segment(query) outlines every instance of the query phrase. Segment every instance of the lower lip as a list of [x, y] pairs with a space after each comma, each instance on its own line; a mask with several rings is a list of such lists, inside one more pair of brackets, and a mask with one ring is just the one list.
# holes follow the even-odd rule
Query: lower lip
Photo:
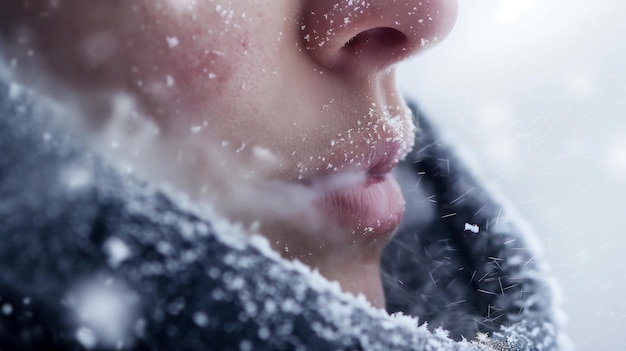
[[399, 186], [394, 176], [389, 174], [378, 176], [365, 175], [365, 178], [356, 183], [330, 189], [325, 191], [322, 199], [318, 204], [321, 209], [338, 221], [341, 226], [351, 228], [355, 235], [372, 238], [378, 238], [390, 235], [399, 225], [403, 215], [405, 206], [403, 197]]

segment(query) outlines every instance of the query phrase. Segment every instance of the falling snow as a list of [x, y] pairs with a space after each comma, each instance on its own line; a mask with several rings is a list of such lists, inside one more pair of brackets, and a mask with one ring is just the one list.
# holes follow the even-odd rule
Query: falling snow
[[479, 232], [479, 226], [475, 224], [465, 223], [464, 230], [465, 231], [470, 231], [475, 234], [478, 234]]
[[2, 306], [1, 310], [2, 314], [7, 315], [5, 316], [11, 315], [13, 311], [13, 307], [12, 305], [8, 303], [4, 303]]
[[122, 240], [115, 237], [110, 237], [104, 244], [104, 249], [108, 257], [108, 264], [115, 268], [120, 265], [124, 261], [131, 257], [131, 251], [127, 244]]
[[75, 336], [77, 340], [81, 345], [87, 349], [91, 349], [97, 346], [97, 339], [93, 332], [89, 329], [84, 327], [81, 327], [81, 328], [77, 330]]

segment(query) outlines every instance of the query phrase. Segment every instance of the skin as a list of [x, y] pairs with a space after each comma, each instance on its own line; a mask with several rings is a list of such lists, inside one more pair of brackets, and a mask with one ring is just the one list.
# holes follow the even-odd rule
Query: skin
[[[115, 99], [121, 92], [131, 97], [139, 114], [156, 125], [160, 132], [156, 143], [162, 162], [172, 163], [185, 180], [177, 182], [194, 197], [201, 192], [231, 219], [255, 226], [284, 257], [300, 259], [330, 279], [338, 280], [345, 291], [364, 294], [376, 307], [384, 304], [378, 268], [380, 252], [402, 216], [402, 205], [395, 195], [397, 185], [388, 173], [412, 145], [414, 126], [395, 84], [393, 65], [442, 40], [452, 27], [457, 11], [456, 0], [389, 1], [371, 0], [361, 2], [318, 0], [259, 0], [249, 1], [133, 0], [90, 1], [78, 0], [34, 1], [0, 0], [0, 31], [5, 60], [19, 63], [14, 72], [21, 80], [57, 100], [71, 103], [88, 116], [91, 129], [105, 129], [115, 108]], [[345, 185], [337, 174], [364, 177], [380, 188], [373, 190], [362, 179], [349, 183], [347, 193], [340, 192]], [[173, 161], [169, 156], [183, 150], [188, 162]], [[255, 193], [262, 201], [244, 199]]]

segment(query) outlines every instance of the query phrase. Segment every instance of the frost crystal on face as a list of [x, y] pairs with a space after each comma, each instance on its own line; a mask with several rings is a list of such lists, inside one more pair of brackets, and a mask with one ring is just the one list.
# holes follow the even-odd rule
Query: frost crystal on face
[[197, 125], [192, 125], [189, 130], [192, 134], [196, 134], [200, 132], [209, 125], [207, 121], [203, 121], [201, 124]]
[[174, 48], [179, 45], [179, 41], [177, 37], [166, 37], [166, 41], [170, 49]]

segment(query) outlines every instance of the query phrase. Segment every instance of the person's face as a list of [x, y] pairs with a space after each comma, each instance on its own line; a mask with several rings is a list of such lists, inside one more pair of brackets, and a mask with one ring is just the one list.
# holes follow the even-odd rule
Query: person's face
[[13, 15], [1, 21], [11, 22], [12, 33], [21, 39], [23, 60], [34, 54], [53, 76], [82, 94], [107, 99], [120, 89], [136, 97], [143, 112], [155, 120], [165, 134], [206, 140], [212, 147], [219, 146], [255, 163], [255, 171], [262, 179], [280, 180], [317, 189], [323, 194], [315, 206], [352, 235], [386, 235], [394, 230], [402, 216], [403, 202], [396, 183], [388, 173], [411, 146], [414, 129], [401, 95], [395, 88], [393, 65], [443, 39], [453, 25], [457, 9], [456, 0], [261, 0], [247, 1], [146, 0], [102, 1], [62, 0], [43, 2], [0, 0], [0, 9]]

